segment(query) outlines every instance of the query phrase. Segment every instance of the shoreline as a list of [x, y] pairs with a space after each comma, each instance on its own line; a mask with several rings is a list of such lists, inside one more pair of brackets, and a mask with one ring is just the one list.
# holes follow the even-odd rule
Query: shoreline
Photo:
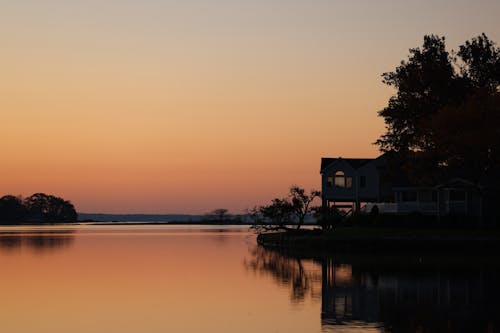
[[381, 253], [415, 252], [426, 253], [477, 253], [500, 254], [500, 229], [451, 229], [381, 228], [362, 228], [351, 227], [347, 228], [339, 228], [332, 231], [320, 231], [322, 230], [264, 233], [258, 234], [257, 243], [263, 247], [283, 250], [293, 252], [298, 254], [331, 252], [350, 253], [364, 252]]
[[146, 222], [138, 221], [127, 222], [123, 221], [116, 222], [104, 221], [76, 221], [74, 222], [29, 222], [7, 223], [0, 223], [0, 226], [46, 226], [69, 225], [177, 225], [187, 225], [185, 226], [194, 225], [233, 226], [246, 226], [250, 227], [254, 224], [246, 223], [235, 223], [207, 222], [209, 223], [201, 222], [168, 222], [162, 221], [158, 222], [144, 221]]

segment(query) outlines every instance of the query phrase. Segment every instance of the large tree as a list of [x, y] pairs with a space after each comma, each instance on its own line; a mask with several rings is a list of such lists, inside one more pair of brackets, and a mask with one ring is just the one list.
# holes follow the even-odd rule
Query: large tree
[[35, 193], [24, 200], [24, 204], [30, 217], [35, 219], [39, 219], [47, 221], [69, 222], [73, 222], [77, 220], [77, 213], [72, 203], [59, 197], [42, 193]]
[[423, 47], [410, 49], [410, 55], [407, 61], [402, 61], [395, 71], [382, 74], [384, 83], [397, 89], [397, 94], [390, 98], [388, 105], [378, 113], [384, 118], [386, 124], [387, 132], [376, 142], [384, 152], [391, 151], [401, 152], [426, 150], [434, 146], [430, 139], [427, 123], [429, 117], [440, 109], [454, 100], [459, 85], [455, 75], [450, 56], [446, 49], [444, 37], [432, 35], [424, 37]]
[[490, 94], [483, 92], [468, 97], [464, 104], [445, 107], [432, 117], [430, 124], [433, 134], [433, 139], [439, 149], [435, 154], [440, 164], [446, 166], [451, 172], [460, 173], [470, 179], [478, 181], [483, 176], [500, 169], [500, 93]]
[[458, 174], [472, 178], [480, 178], [481, 174], [498, 167], [497, 161], [499, 153], [496, 142], [499, 142], [498, 129], [498, 95], [500, 83], [500, 49], [484, 33], [461, 45], [458, 52], [451, 52], [452, 56], [446, 49], [445, 38], [433, 35], [424, 37], [423, 47], [411, 49], [409, 59], [401, 62], [394, 72], [383, 73], [383, 83], [396, 88], [397, 92], [389, 101], [388, 106], [378, 113], [384, 118], [387, 131], [376, 141], [382, 152], [390, 152], [389, 156], [395, 157], [398, 168], [414, 178], [432, 180], [444, 174]]

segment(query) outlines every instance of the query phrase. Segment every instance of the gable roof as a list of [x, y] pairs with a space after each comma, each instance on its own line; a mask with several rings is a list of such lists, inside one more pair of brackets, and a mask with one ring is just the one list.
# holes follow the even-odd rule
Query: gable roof
[[350, 165], [353, 169], [358, 169], [364, 165], [368, 163], [377, 159], [378, 158], [344, 158], [341, 157], [337, 158], [321, 158], [321, 166], [320, 173], [322, 173], [325, 168], [326, 168], [335, 162], [340, 160], [344, 161]]

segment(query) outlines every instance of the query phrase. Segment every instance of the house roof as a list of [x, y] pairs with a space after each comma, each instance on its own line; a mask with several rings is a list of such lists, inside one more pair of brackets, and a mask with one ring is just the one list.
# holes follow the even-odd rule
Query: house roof
[[329, 166], [336, 161], [341, 160], [342, 160], [349, 164], [353, 169], [357, 169], [370, 162], [375, 160], [377, 158], [344, 158], [340, 157], [338, 158], [321, 158], [321, 167], [320, 172], [323, 172], [324, 169]]
[[436, 188], [477, 188], [481, 187], [480, 185], [471, 181], [461, 178], [454, 178], [447, 181], [436, 186]]

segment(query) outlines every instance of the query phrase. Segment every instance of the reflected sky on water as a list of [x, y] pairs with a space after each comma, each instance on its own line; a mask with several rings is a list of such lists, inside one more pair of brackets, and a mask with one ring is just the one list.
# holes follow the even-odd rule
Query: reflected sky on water
[[500, 314], [498, 281], [500, 269], [497, 258], [420, 257], [416, 255], [399, 256], [323, 254], [294, 256], [265, 249], [256, 245], [254, 234], [244, 228], [235, 227], [157, 226], [77, 226], [0, 227], [0, 296], [0, 321], [5, 332], [287, 332], [498, 332]]

